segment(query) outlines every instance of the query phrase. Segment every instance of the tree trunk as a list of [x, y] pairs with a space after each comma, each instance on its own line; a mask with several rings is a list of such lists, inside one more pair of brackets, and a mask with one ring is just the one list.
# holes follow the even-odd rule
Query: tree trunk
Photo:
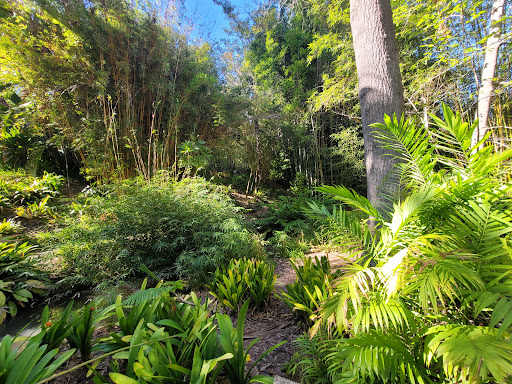
[[390, 156], [384, 156], [390, 153], [379, 146], [373, 134], [376, 129], [368, 125], [375, 123], [383, 123], [384, 114], [402, 116], [404, 109], [403, 90], [399, 66], [398, 51], [391, 9], [390, 0], [350, 0], [350, 19], [359, 85], [359, 96], [362, 113], [362, 119], [367, 177], [367, 198], [382, 212], [389, 212], [392, 208], [389, 193], [396, 195], [399, 190], [399, 184], [388, 177], [397, 160]]
[[472, 146], [475, 146], [486, 134], [488, 130], [488, 120], [492, 94], [494, 90], [493, 80], [499, 51], [502, 25], [501, 19], [503, 18], [505, 0], [495, 0], [492, 7], [491, 14], [491, 23], [488, 37], [486, 43], [486, 47], [482, 72], [481, 83], [478, 99], [478, 120], [479, 118], [478, 128], [473, 132], [472, 141]]

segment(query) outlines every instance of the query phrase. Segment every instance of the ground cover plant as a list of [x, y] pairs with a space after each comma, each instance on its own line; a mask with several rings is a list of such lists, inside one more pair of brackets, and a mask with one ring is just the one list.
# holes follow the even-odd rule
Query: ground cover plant
[[215, 272], [212, 283], [209, 288], [211, 289], [210, 293], [218, 300], [220, 304], [229, 308], [234, 311], [238, 312], [244, 301], [250, 301], [255, 308], [259, 307], [266, 301], [273, 291], [277, 277], [274, 273], [274, 266], [261, 260], [253, 259], [232, 259], [227, 266], [218, 267]]
[[63, 186], [64, 178], [61, 176], [45, 172], [41, 177], [33, 177], [21, 170], [14, 171], [4, 170], [0, 170], [0, 204], [4, 207], [10, 207], [10, 208], [23, 206], [32, 203], [38, 203], [45, 199], [49, 200], [59, 195], [60, 191]]
[[360, 258], [344, 267], [345, 273], [334, 283], [334, 292], [323, 304], [312, 332], [321, 335], [328, 328], [331, 336], [314, 345], [322, 350], [311, 360], [312, 343], [302, 343], [302, 368], [311, 373], [323, 358], [330, 379], [334, 382], [417, 382], [421, 383], [460, 382], [466, 383], [509, 382], [512, 370], [512, 351], [510, 339], [512, 328], [511, 252], [512, 214], [510, 210], [510, 184], [502, 184], [496, 179], [497, 167], [511, 156], [512, 152], [494, 153], [492, 146], [479, 147], [485, 140], [472, 146], [471, 137], [476, 125], [463, 122], [460, 116], [443, 107], [444, 120], [434, 117], [438, 129], [428, 131], [408, 121], [386, 118], [386, 125], [379, 125], [382, 145], [393, 149], [402, 161], [398, 166], [406, 194], [394, 206], [389, 216], [376, 209], [367, 199], [344, 187], [320, 187], [321, 191], [330, 194], [342, 203], [365, 213], [366, 220], [353, 219], [341, 206], [332, 211], [315, 204], [310, 205], [312, 214], [319, 219], [336, 225], [349, 236], [353, 255]]
[[140, 266], [145, 265], [151, 270], [158, 271], [159, 277], [185, 278], [192, 284], [203, 284], [209, 281], [218, 265], [223, 265], [233, 258], [260, 258], [262, 253], [259, 237], [244, 228], [241, 215], [222, 188], [200, 179], [185, 179], [178, 182], [164, 178], [148, 181], [131, 181], [89, 197], [79, 217], [68, 226], [46, 237], [47, 242], [64, 264], [62, 283], [75, 285], [105, 285], [138, 274]]
[[[246, 349], [243, 344], [243, 333], [245, 317], [249, 306], [249, 301], [242, 306], [235, 328], [227, 315], [211, 313], [209, 299], [202, 303], [193, 292], [183, 297], [174, 294], [184, 286], [179, 282], [160, 282], [153, 288], [146, 288], [146, 280], [139, 291], [123, 300], [120, 296], [114, 305], [99, 308], [100, 302], [89, 303], [80, 310], [72, 311], [73, 301], [68, 305], [60, 317], [52, 321], [48, 317], [48, 306], [43, 312], [41, 319], [41, 332], [25, 341], [26, 346], [20, 354], [18, 348], [12, 348], [13, 338], [6, 336], [0, 346], [0, 361], [2, 368], [0, 379], [2, 383], [35, 383], [41, 380], [50, 381], [85, 366], [96, 384], [113, 382], [117, 384], [134, 383], [162, 383], [171, 382], [216, 383], [219, 375], [224, 382], [235, 384], [255, 382], [271, 383], [273, 379], [263, 376], [251, 376], [251, 370], [259, 360], [283, 343], [269, 349], [246, 369], [246, 365], [250, 360], [249, 350], [258, 340], [253, 341]], [[54, 371], [76, 352], [75, 348], [67, 350], [62, 343], [66, 338], [72, 346], [79, 348], [83, 362], [53, 375]], [[92, 337], [102, 321], [110, 319], [115, 315], [113, 322], [108, 325], [113, 331], [99, 338]], [[108, 358], [110, 362], [108, 370], [100, 372], [97, 364]], [[131, 317], [136, 320], [133, 327], [122, 326], [122, 321]], [[92, 351], [100, 351], [89, 360]]]
[[43, 295], [48, 289], [50, 285], [47, 276], [42, 270], [37, 260], [32, 257], [33, 247], [25, 243], [14, 243], [3, 240], [0, 244], [0, 324], [6, 319], [7, 315], [14, 316], [18, 313], [18, 309], [34, 299], [34, 295], [39, 296]]
[[335, 279], [341, 275], [341, 271], [332, 271], [329, 260], [325, 255], [320, 258], [316, 257], [313, 259], [309, 257], [305, 257], [295, 260], [290, 260], [296, 276], [294, 282], [286, 286], [286, 291], [277, 296], [284, 301], [297, 316], [308, 323], [314, 319], [323, 302], [333, 294], [333, 283]]

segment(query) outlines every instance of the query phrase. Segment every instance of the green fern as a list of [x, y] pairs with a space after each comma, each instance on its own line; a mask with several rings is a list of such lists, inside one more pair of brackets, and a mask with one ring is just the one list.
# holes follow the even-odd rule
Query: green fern
[[472, 383], [482, 381], [486, 382], [494, 380], [501, 383], [511, 378], [512, 373], [512, 345], [510, 341], [510, 334], [500, 335], [494, 328], [469, 325], [459, 325], [449, 324], [433, 327], [427, 331], [428, 336], [426, 343], [427, 363], [432, 356], [442, 357], [444, 370], [448, 378]]

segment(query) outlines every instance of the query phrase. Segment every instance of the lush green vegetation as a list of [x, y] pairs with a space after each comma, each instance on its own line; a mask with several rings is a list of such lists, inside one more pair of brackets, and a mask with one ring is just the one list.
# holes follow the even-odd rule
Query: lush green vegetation
[[[232, 384], [255, 382], [268, 383], [270, 378], [262, 376], [251, 376], [250, 372], [258, 361], [253, 362], [246, 372], [250, 347], [243, 349], [243, 328], [249, 302], [243, 305], [235, 328], [228, 316], [219, 313], [211, 317], [208, 302], [202, 303], [193, 292], [182, 299], [174, 295], [180, 287], [180, 283], [159, 283], [153, 288], [146, 288], [146, 280], [140, 290], [123, 300], [120, 295], [114, 305], [101, 307], [101, 302], [90, 303], [77, 312], [72, 311], [73, 301], [69, 304], [60, 317], [51, 322], [47, 306], [43, 312], [41, 320], [41, 332], [27, 341], [23, 347], [13, 348], [11, 336], [2, 338], [0, 361], [2, 368], [0, 375], [1, 382], [33, 384], [67, 374], [69, 370], [52, 375], [56, 369], [79, 350], [84, 365], [94, 378], [95, 383], [111, 382], [95, 368], [102, 360], [110, 358], [110, 380], [117, 384], [130, 383], [164, 383], [170, 380], [178, 382], [215, 383], [219, 374]], [[117, 318], [107, 326], [114, 330], [116, 325], [119, 330], [113, 331], [106, 337], [96, 339], [92, 337], [101, 322], [113, 315]], [[65, 339], [73, 348], [55, 358]], [[100, 356], [90, 359], [91, 351], [101, 351]], [[280, 345], [276, 345], [265, 353], [262, 358]], [[70, 370], [80, 369], [80, 364]], [[218, 323], [218, 334], [215, 328]]]
[[[392, 7], [403, 87], [404, 115], [388, 117], [367, 133], [357, 76], [349, 0], [270, 0], [243, 14], [229, 0], [214, 0], [230, 20], [238, 43], [224, 47], [189, 38], [182, 8], [122, 0], [0, 0], [0, 324], [49, 292], [58, 296], [84, 288], [104, 291], [150, 274], [154, 287], [144, 282], [139, 292], [104, 303], [99, 299], [77, 310], [72, 302], [56, 317], [47, 306], [41, 313], [40, 333], [16, 347], [16, 339], [6, 335], [0, 343], [0, 383], [36, 383], [50, 378], [65, 362], [80, 356], [82, 364], [96, 383], [229, 383], [271, 382], [271, 378], [250, 376], [259, 358], [248, 364], [250, 347], [244, 348], [244, 319], [281, 299], [307, 332], [296, 341], [297, 353], [287, 367], [289, 374], [304, 383], [506, 383], [512, 381], [512, 232], [511, 187], [511, 8], [497, 21], [490, 21], [501, 1], [451, 1], [421, 2], [378, 0]], [[366, 136], [374, 136], [397, 165], [377, 189], [364, 156], [373, 150]], [[289, 258], [296, 280], [280, 290], [272, 258]], [[327, 257], [309, 258], [309, 249], [322, 246], [345, 254], [342, 268], [334, 269]], [[499, 38], [494, 74], [486, 79], [484, 75], [492, 38]], [[489, 113], [481, 119], [488, 133], [474, 141], [481, 100], [489, 101]], [[99, 371], [99, 363], [108, 361], [108, 375]], [[390, 205], [376, 205], [375, 191]], [[492, 88], [490, 97], [483, 94], [484, 83]], [[202, 301], [191, 289], [206, 291]], [[96, 337], [101, 327], [110, 329]]]
[[[320, 205], [311, 204], [311, 214], [340, 228], [347, 233], [348, 244], [357, 260], [347, 265], [331, 291], [327, 278], [321, 285], [327, 293], [323, 298], [312, 333], [320, 335], [310, 341], [302, 340], [299, 345], [306, 358], [297, 361], [293, 369], [303, 368], [307, 382], [318, 382], [322, 376], [333, 382], [340, 380], [431, 383], [438, 382], [505, 382], [509, 378], [512, 367], [512, 351], [509, 340], [512, 321], [510, 235], [512, 228], [510, 205], [510, 186], [501, 184], [497, 176], [500, 163], [510, 158], [512, 152], [494, 153], [491, 145], [479, 150], [471, 146], [471, 137], [476, 124], [465, 123], [444, 106], [445, 121], [435, 118], [437, 130], [428, 131], [409, 122], [388, 118], [380, 133], [383, 144], [397, 149], [403, 161], [399, 167], [405, 191], [389, 217], [383, 216], [367, 199], [344, 187], [323, 187], [319, 190], [364, 213], [366, 218], [362, 221], [340, 206], [331, 211]], [[430, 134], [438, 139], [433, 144], [430, 140]], [[307, 293], [307, 279], [303, 284]], [[313, 356], [311, 350], [320, 351]]]
[[243, 302], [250, 301], [253, 306], [257, 308], [261, 306], [268, 298], [274, 289], [277, 276], [274, 273], [274, 269], [273, 265], [268, 264], [263, 261], [252, 259], [242, 259], [236, 260], [232, 259], [226, 267], [217, 268], [214, 275], [214, 280], [211, 286], [211, 294], [222, 304], [234, 311], [238, 312]]
[[227, 264], [231, 259], [263, 257], [262, 245], [257, 235], [248, 231], [242, 224], [242, 216], [227, 195], [224, 188], [208, 183], [201, 179], [187, 179], [177, 182], [162, 176], [149, 182], [131, 181], [115, 186], [103, 186], [97, 190], [92, 187], [83, 194], [81, 207], [75, 206], [81, 212], [66, 227], [47, 236], [46, 240], [62, 263], [61, 273], [64, 278], [60, 283], [74, 286], [109, 285], [140, 274], [140, 268], [144, 265], [157, 272], [160, 277], [167, 279], [185, 278], [193, 285], [208, 283], [212, 274], [219, 265]]

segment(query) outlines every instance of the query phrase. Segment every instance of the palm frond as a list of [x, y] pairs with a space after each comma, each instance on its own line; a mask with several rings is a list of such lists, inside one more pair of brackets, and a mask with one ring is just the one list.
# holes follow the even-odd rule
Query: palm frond
[[333, 198], [362, 211], [379, 223], [383, 223], [383, 218], [377, 209], [372, 205], [368, 199], [347, 188], [343, 186], [322, 186], [316, 188], [317, 191], [331, 195]]
[[427, 365], [432, 357], [442, 358], [443, 366], [446, 376], [452, 379], [470, 382], [492, 381], [503, 382], [511, 377], [512, 371], [512, 345], [510, 341], [510, 334], [498, 335], [497, 329], [471, 325], [446, 324], [433, 327], [426, 332], [428, 336], [425, 345]]
[[379, 130], [372, 132], [382, 147], [392, 150], [395, 157], [401, 160], [397, 166], [400, 170], [401, 177], [409, 180], [407, 187], [410, 188], [414, 185], [423, 185], [429, 182], [438, 159], [434, 155], [434, 149], [429, 142], [429, 134], [421, 127], [416, 127], [411, 120], [405, 120], [403, 115], [399, 122], [395, 114], [392, 118], [385, 114], [384, 119], [385, 124], [373, 124], [372, 127], [379, 128]]
[[380, 382], [393, 383], [398, 382], [403, 383], [408, 381], [412, 383], [430, 383], [428, 376], [422, 366], [411, 352], [404, 340], [393, 334], [386, 334], [379, 332], [371, 331], [367, 333], [360, 334], [348, 339], [338, 339], [337, 343], [329, 347], [329, 353], [327, 357], [330, 364], [329, 370], [337, 370], [350, 371], [363, 382]]
[[142, 289], [134, 293], [128, 297], [123, 301], [124, 304], [136, 306], [151, 302], [162, 297], [162, 296], [167, 294], [176, 292], [177, 289], [182, 289], [184, 286], [183, 282], [179, 281], [175, 282], [171, 282], [157, 285], [156, 287], [147, 289]]
[[354, 309], [359, 307], [364, 299], [370, 294], [377, 278], [374, 268], [364, 266], [355, 262], [344, 267], [344, 274], [333, 283], [334, 290], [334, 294], [327, 298], [324, 302], [316, 318], [316, 323], [311, 332], [315, 334], [321, 324], [336, 324], [337, 328], [339, 332], [350, 328], [350, 322], [355, 313]]
[[430, 131], [431, 135], [436, 138], [435, 148], [440, 152], [448, 154], [437, 157], [439, 161], [447, 166], [451, 169], [461, 173], [466, 174], [469, 167], [472, 148], [471, 147], [471, 140], [472, 134], [477, 125], [476, 122], [469, 124], [462, 121], [462, 117], [459, 113], [455, 114], [444, 104], [442, 105], [444, 120], [441, 119], [434, 115], [430, 115], [436, 126], [441, 129]]
[[416, 278], [402, 290], [401, 295], [407, 295], [417, 291], [418, 297], [418, 302], [422, 309], [426, 312], [434, 311], [434, 313], [439, 313], [440, 309], [446, 307], [449, 302], [453, 303], [457, 299], [461, 299], [463, 296], [462, 290], [472, 291], [477, 290], [483, 290], [484, 286], [479, 274], [467, 265], [471, 262], [464, 260], [471, 255], [461, 254], [450, 254], [439, 257], [422, 258], [415, 266]]
[[335, 293], [327, 298], [324, 302], [317, 317], [316, 330], [320, 323], [335, 323], [338, 333], [349, 329], [355, 333], [365, 332], [371, 329], [394, 330], [415, 330], [416, 324], [411, 311], [399, 297], [390, 297], [384, 292], [379, 291], [384, 287], [385, 283], [379, 280], [378, 268], [370, 267], [363, 267], [356, 264], [349, 269], [334, 284]]
[[458, 209], [446, 215], [445, 230], [451, 234], [454, 247], [461, 249], [465, 249], [478, 256], [482, 265], [480, 270], [482, 277], [486, 282], [491, 283], [495, 279], [499, 277], [503, 278], [512, 276], [512, 261], [507, 244], [507, 236], [512, 233], [512, 222], [508, 212], [496, 209], [494, 205], [485, 200], [479, 199], [479, 201], [469, 201], [466, 206], [462, 206]]
[[352, 321], [353, 323], [352, 328], [356, 334], [363, 332], [368, 332], [372, 329], [387, 331], [390, 330], [397, 331], [409, 331], [414, 333], [416, 330], [416, 325], [414, 317], [409, 309], [402, 301], [396, 298], [390, 298], [386, 299], [381, 293], [374, 293], [369, 300], [363, 301], [359, 307], [353, 309], [356, 313]]
[[472, 292], [465, 301], [466, 305], [471, 303], [474, 304], [474, 318], [477, 321], [479, 315], [484, 316], [491, 319], [486, 321], [489, 327], [498, 329], [498, 336], [506, 332], [510, 333], [512, 329], [512, 301], [510, 296], [506, 296], [499, 292], [486, 291], [482, 292]]
[[345, 239], [343, 245], [349, 247], [349, 252], [359, 252], [361, 247], [369, 251], [373, 243], [373, 236], [367, 225], [360, 220], [351, 216], [349, 213], [338, 206], [333, 206], [332, 214], [324, 205], [319, 205], [315, 202], [308, 202], [309, 206], [309, 210], [306, 211], [308, 216], [314, 219], [318, 220], [327, 224], [327, 226], [334, 224], [337, 227], [334, 229], [339, 231], [341, 229], [347, 233], [353, 240]]
[[400, 204], [395, 204], [391, 219], [390, 228], [394, 238], [396, 239], [405, 226], [412, 222], [417, 222], [418, 216], [422, 211], [428, 208], [428, 203], [442, 192], [439, 188], [433, 188], [429, 185], [425, 185], [408, 195]]

